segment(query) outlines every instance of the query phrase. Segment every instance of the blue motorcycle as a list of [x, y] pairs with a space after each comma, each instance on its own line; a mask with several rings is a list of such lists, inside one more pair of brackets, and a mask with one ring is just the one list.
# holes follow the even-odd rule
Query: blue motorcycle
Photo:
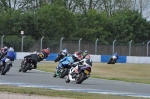
[[67, 56], [65, 57], [59, 61], [59, 63], [53, 76], [54, 77], [60, 76], [58, 77], [63, 78], [68, 74], [70, 67], [71, 69], [71, 65], [74, 61], [72, 57], [73, 56]]
[[8, 50], [7, 55], [3, 58], [1, 60], [2, 63], [0, 64], [2, 64], [0, 68], [0, 71], [1, 75], [5, 75], [7, 71], [8, 72], [12, 66], [12, 64], [14, 60], [14, 50], [11, 46]]
[[116, 53], [112, 55], [107, 63], [108, 64], [115, 64], [117, 61], [119, 57], [118, 53]]

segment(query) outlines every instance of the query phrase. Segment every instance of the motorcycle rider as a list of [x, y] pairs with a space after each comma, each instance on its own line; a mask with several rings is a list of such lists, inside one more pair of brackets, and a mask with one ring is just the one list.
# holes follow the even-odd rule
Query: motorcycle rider
[[69, 55], [60, 60], [58, 66], [56, 67], [56, 71], [54, 75], [54, 77], [58, 76], [59, 75], [58, 71], [64, 66], [66, 66], [71, 67], [71, 66], [73, 63], [81, 60], [80, 57], [80, 53], [76, 52], [75, 54], [71, 55]]
[[[92, 67], [92, 61], [89, 54], [87, 55], [86, 55], [84, 59], [83, 59], [78, 62], [76, 62], [71, 65], [72, 67], [72, 72], [70, 72], [70, 76], [71, 74], [73, 77], [76, 76], [74, 74], [78, 73], [81, 67], [82, 67], [86, 66], [84, 65]], [[74, 76], [73, 76], [73, 75], [74, 75]]]
[[111, 56], [115, 56], [116, 57], [115, 61], [116, 63], [119, 57], [118, 53], [117, 52], [115, 53]]
[[[58, 57], [64, 58], [65, 57], [68, 55], [68, 50], [66, 49], [62, 49], [64, 50], [60, 51]], [[56, 57], [55, 62], [59, 61]], [[59, 55], [63, 55], [64, 56], [59, 56]]]
[[[2, 65], [0, 65], [0, 70], [3, 64], [4, 66], [5, 64], [5, 59], [7, 58], [11, 60], [12, 61], [14, 61], [14, 56], [15, 58], [14, 51], [14, 50], [11, 46], [7, 51], [7, 53], [4, 58], [1, 59], [2, 63]], [[6, 51], [6, 50], [5, 49], [5, 51]]]
[[81, 60], [72, 64], [72, 67], [74, 67], [78, 66], [79, 69], [81, 65], [81, 67], [86, 64], [87, 65], [88, 63], [88, 66], [92, 67], [92, 61], [89, 54], [87, 54], [84, 59]]
[[[28, 59], [29, 58], [33, 58], [34, 61], [33, 62], [34, 68], [32, 69], [36, 69], [37, 67], [37, 62], [39, 62], [46, 58], [47, 58], [50, 53], [50, 48], [46, 48], [48, 49], [42, 49], [40, 53], [35, 52], [31, 54], [24, 57], [24, 58]], [[24, 63], [23, 60], [22, 63]]]
[[83, 53], [83, 57], [84, 59], [87, 54], [88, 56], [88, 51], [86, 49]]
[[3, 48], [1, 48], [1, 54], [0, 59], [1, 59], [6, 56], [4, 55], [7, 55], [8, 47], [6, 46]]
[[78, 51], [74, 53], [73, 56], [75, 58], [75, 62], [79, 61], [83, 59], [83, 52], [82, 51]]
[[42, 49], [41, 51], [44, 55], [44, 57], [40, 59], [42, 60], [46, 58], [47, 58], [50, 53], [50, 48], [49, 47], [45, 49]]

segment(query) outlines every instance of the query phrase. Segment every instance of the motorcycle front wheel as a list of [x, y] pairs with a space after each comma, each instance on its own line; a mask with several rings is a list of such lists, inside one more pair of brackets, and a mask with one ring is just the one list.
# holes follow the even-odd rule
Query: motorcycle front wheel
[[31, 68], [31, 64], [30, 63], [26, 63], [28, 64], [26, 65], [22, 68], [22, 72], [24, 72], [24, 73]]
[[70, 82], [69, 77], [70, 76], [66, 76], [65, 81], [67, 83], [69, 83]]
[[1, 75], [5, 75], [6, 73], [9, 69], [9, 65], [5, 64], [7, 65], [3, 66], [3, 70], [1, 71]]
[[85, 75], [87, 75], [83, 72], [79, 73], [75, 79], [75, 80], [77, 84], [81, 84], [85, 79]]

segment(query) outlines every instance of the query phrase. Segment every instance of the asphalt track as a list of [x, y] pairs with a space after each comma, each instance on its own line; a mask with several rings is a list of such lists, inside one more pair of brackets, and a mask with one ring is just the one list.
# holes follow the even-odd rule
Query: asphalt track
[[26, 87], [30, 87], [45, 88], [59, 90], [68, 90], [82, 92], [94, 93], [107, 94], [117, 95], [128, 96], [139, 97], [150, 98], [150, 84], [143, 84], [128, 82], [116, 81], [112, 80], [108, 80], [100, 79], [90, 78], [86, 80], [81, 84], [76, 84], [75, 82], [65, 83], [65, 79], [55, 78], [53, 78], [53, 73], [44, 72], [36, 70], [27, 71], [26, 73], [19, 72], [19, 71], [21, 60], [15, 60], [12, 67], [9, 72], [6, 73], [6, 75], [0, 75], [0, 84], [4, 84], [16, 86]]

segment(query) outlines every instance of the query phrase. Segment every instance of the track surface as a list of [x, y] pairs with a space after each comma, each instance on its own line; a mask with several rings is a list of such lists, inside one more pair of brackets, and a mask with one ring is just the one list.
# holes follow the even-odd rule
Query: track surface
[[90, 78], [86, 80], [81, 84], [76, 84], [75, 82], [65, 83], [65, 79], [55, 78], [53, 78], [53, 73], [49, 73], [36, 70], [28, 71], [25, 73], [19, 72], [20, 64], [21, 64], [21, 60], [15, 60], [12, 67], [9, 72], [6, 73], [6, 75], [0, 75], [0, 84], [5, 84], [19, 86], [28, 87], [32, 87], [47, 88], [61, 90], [66, 90], [79, 91], [93, 93], [110, 94], [127, 96], [144, 97], [150, 98], [150, 84], [143, 84], [128, 82], [116, 81], [110, 80], [98, 79]]

